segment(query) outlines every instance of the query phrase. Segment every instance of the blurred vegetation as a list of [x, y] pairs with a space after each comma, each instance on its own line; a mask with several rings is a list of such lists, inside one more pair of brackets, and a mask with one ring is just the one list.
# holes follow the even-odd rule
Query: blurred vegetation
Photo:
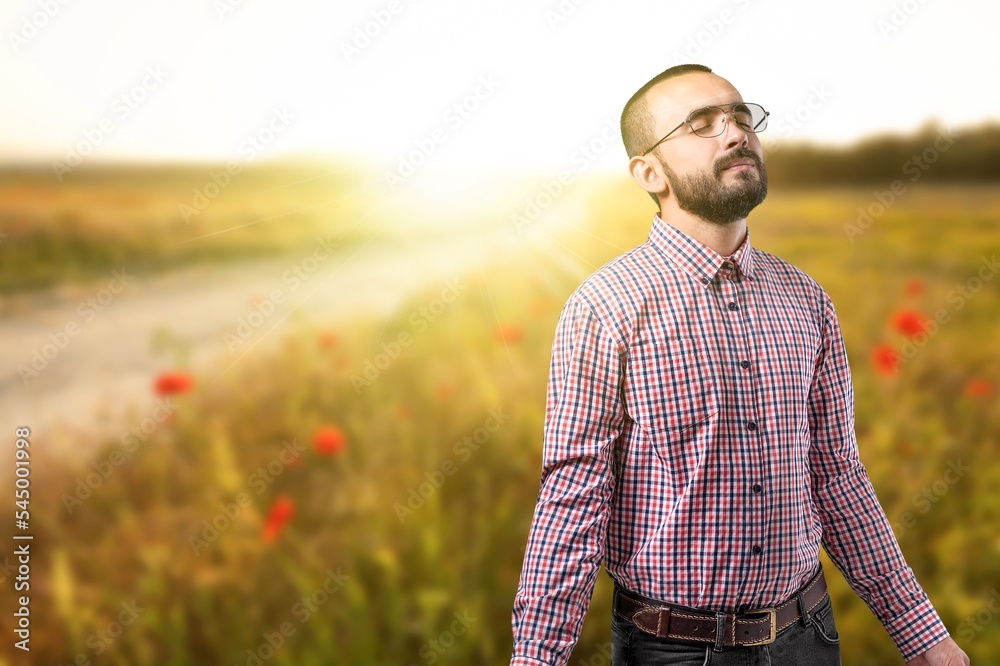
[[87, 280], [124, 265], [140, 275], [194, 263], [223, 263], [290, 252], [313, 243], [319, 234], [331, 235], [345, 246], [367, 237], [368, 229], [353, 224], [372, 201], [358, 168], [334, 163], [296, 162], [255, 165], [87, 165], [56, 179], [49, 167], [7, 166], [0, 169], [0, 230], [4, 261], [0, 262], [0, 294], [27, 291], [71, 280]]
[[907, 188], [913, 183], [1000, 183], [1000, 124], [990, 123], [976, 127], [947, 128], [935, 123], [931, 123], [913, 135], [880, 135], [843, 147], [823, 146], [800, 142], [767, 144], [770, 137], [761, 134], [764, 144], [772, 146], [765, 154], [770, 184], [779, 187], [808, 187], [851, 186], [869, 184], [886, 186], [899, 179]]
[[[292, 327], [280, 347], [206, 368], [177, 368], [194, 376], [193, 387], [173, 381], [174, 415], [132, 451], [116, 437], [87, 445], [94, 454], [81, 460], [54, 453], [80, 442], [34, 440], [32, 516], [36, 530], [32, 614], [34, 663], [69, 664], [81, 654], [92, 663], [151, 664], [272, 664], [504, 664], [511, 649], [510, 614], [539, 481], [546, 380], [553, 332], [562, 303], [583, 278], [609, 259], [645, 240], [653, 212], [649, 200], [630, 183], [619, 179], [565, 192], [559, 215], [547, 214], [496, 253], [496, 260], [462, 279], [471, 287], [418, 330], [412, 316], [440, 296], [442, 285], [430, 285], [388, 321], [360, 321], [332, 328]], [[849, 239], [843, 225], [872, 200], [870, 188], [775, 192], [749, 219], [754, 245], [795, 263], [828, 288], [838, 309], [854, 374], [860, 449], [890, 521], [898, 525], [909, 511], [914, 523], [898, 531], [904, 553], [941, 615], [976, 663], [992, 663], [1000, 649], [996, 617], [983, 609], [1000, 583], [1000, 465], [998, 282], [989, 280], [957, 309], [948, 294], [974, 277], [985, 259], [999, 252], [1000, 191], [979, 187], [928, 187], [922, 181], [859, 237]], [[883, 629], [827, 561], [846, 665], [902, 663]], [[602, 573], [572, 664], [606, 664], [611, 587]], [[944, 307], [952, 318], [893, 371], [872, 363], [878, 345], [901, 351], [911, 341], [896, 323], [901, 309], [926, 317]], [[118, 450], [125, 459], [78, 505], [65, 503], [86, 476], [99, 472]], [[916, 497], [940, 480], [955, 460], [971, 468], [923, 510]], [[144, 611], [109, 644], [101, 638], [132, 599]], [[94, 248], [123, 232], [142, 248], [142, 233], [118, 221], [97, 234]], [[503, 424], [473, 449], [467, 441], [488, 423], [492, 409]], [[161, 222], [177, 225], [174, 198], [163, 193]], [[333, 572], [345, 580], [326, 596], [318, 593]], [[238, 204], [260, 217], [250, 190]], [[3, 613], [0, 632], [11, 637], [13, 617]], [[6, 640], [0, 658], [15, 663], [11, 640]], [[281, 454], [291, 444], [304, 449], [295, 461]], [[138, 187], [157, 188], [153, 176]], [[5, 586], [3, 608], [13, 605]], [[410, 343], [393, 347], [408, 332]]]

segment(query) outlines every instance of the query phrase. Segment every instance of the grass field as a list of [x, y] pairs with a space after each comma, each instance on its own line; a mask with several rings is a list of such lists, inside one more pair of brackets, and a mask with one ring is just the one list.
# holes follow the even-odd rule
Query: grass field
[[[0, 294], [19, 292], [99, 276], [111, 266], [129, 264], [144, 275], [189, 264], [230, 262], [293, 251], [310, 242], [320, 230], [342, 236], [345, 243], [366, 237], [367, 228], [354, 226], [369, 193], [354, 167], [331, 163], [275, 163], [256, 167], [215, 165], [193, 166], [117, 165], [76, 170], [57, 182], [48, 168], [0, 168], [0, 220], [3, 226], [4, 261], [0, 266]], [[344, 225], [331, 225], [330, 220], [344, 220]]]
[[[554, 327], [563, 302], [583, 278], [609, 259], [645, 239], [653, 212], [650, 201], [628, 182], [596, 180], [579, 185], [496, 249], [495, 260], [458, 279], [461, 289], [434, 282], [388, 320], [357, 320], [347, 327], [284, 327], [279, 348], [248, 355], [228, 369], [235, 355], [208, 367], [178, 367], [175, 375], [150, 379], [150, 387], [172, 406], [166, 417], [135, 436], [94, 443], [95, 455], [80, 463], [45, 455], [46, 441], [32, 441], [34, 548], [32, 663], [346, 665], [505, 664], [511, 649], [510, 614], [539, 480], [546, 375]], [[973, 663], [992, 664], [1000, 644], [994, 598], [1000, 598], [1000, 410], [995, 396], [1000, 378], [1000, 281], [985, 267], [1000, 250], [1000, 189], [951, 187], [912, 189], [858, 235], [844, 228], [875, 200], [871, 189], [776, 192], [749, 219], [753, 243], [798, 265], [828, 289], [838, 310], [854, 375], [860, 452], [909, 563]], [[40, 231], [59, 249], [24, 260], [40, 283], [69, 279], [74, 274], [49, 265], [53, 258], [81, 254], [79, 266], [104, 266], [115, 252], [145, 252], [143, 221], [134, 229], [110, 222], [66, 246], [60, 224]], [[884, 631], [827, 560], [846, 665], [902, 663]], [[608, 664], [610, 583], [602, 572], [572, 664]], [[249, 192], [211, 227], [225, 229], [241, 207], [254, 205], [257, 218], [282, 211], [289, 201], [255, 201]], [[13, 617], [0, 614], [3, 663], [21, 663], [11, 645]], [[966, 470], [952, 483], [947, 471], [960, 463]], [[12, 607], [12, 592], [5, 585], [4, 609]]]

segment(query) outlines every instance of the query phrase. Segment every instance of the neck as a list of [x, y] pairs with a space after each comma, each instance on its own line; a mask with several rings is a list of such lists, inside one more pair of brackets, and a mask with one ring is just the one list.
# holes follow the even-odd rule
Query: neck
[[722, 225], [710, 222], [691, 214], [676, 207], [661, 206], [660, 217], [666, 222], [690, 237], [709, 247], [722, 256], [727, 257], [734, 253], [740, 246], [746, 237], [747, 228], [745, 217], [728, 224]]

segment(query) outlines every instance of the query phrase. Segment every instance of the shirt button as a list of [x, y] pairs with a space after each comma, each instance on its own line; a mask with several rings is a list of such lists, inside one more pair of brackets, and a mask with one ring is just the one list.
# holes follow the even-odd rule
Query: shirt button
[[740, 362], [740, 366], [744, 369], [749, 369], [751, 365], [751, 364], [748, 360], [744, 360]]
[[757, 428], [757, 423], [753, 421], [749, 421], [746, 426], [749, 431], [755, 431]]
[[729, 310], [733, 311], [737, 310], [738, 306], [736, 302], [729, 302], [727, 306]]
[[756, 494], [758, 494], [762, 492], [762, 488], [761, 484], [753, 484], [752, 489], [752, 491]]
[[759, 555], [763, 552], [761, 547], [757, 545], [756, 545], [752, 547], [752, 553], [755, 555]]
[[701, 283], [703, 284], [707, 284], [711, 281], [707, 278], [701, 278]]
[[729, 269], [731, 266], [732, 265], [728, 262], [723, 262], [721, 266], [724, 269]]

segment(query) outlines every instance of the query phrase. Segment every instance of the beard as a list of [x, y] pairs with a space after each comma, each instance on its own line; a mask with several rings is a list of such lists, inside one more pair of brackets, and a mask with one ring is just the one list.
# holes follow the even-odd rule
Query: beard
[[[767, 174], [761, 158], [749, 148], [741, 147], [714, 162], [711, 175], [701, 172], [680, 177], [676, 174], [660, 159], [666, 177], [681, 209], [716, 225], [727, 225], [744, 218], [765, 199], [767, 192]], [[747, 158], [753, 160], [757, 171], [749, 170], [734, 173], [736, 182], [725, 186], [720, 179], [726, 164], [737, 158]]]

